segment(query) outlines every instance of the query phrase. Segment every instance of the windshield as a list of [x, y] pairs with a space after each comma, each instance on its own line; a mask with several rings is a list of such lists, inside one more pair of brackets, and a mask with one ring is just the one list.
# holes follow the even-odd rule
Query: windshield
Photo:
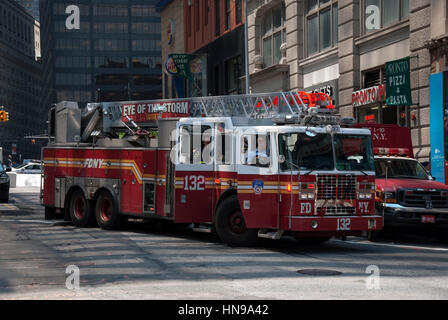
[[423, 166], [417, 161], [409, 159], [375, 159], [375, 164], [376, 178], [386, 178], [386, 167], [387, 169], [387, 178], [416, 179], [429, 180], [429, 176], [427, 172]]
[[334, 165], [331, 135], [329, 134], [318, 134], [313, 137], [309, 136], [304, 133], [287, 133], [279, 135], [279, 154], [285, 156], [286, 161], [280, 164], [281, 170], [288, 170], [301, 168], [299, 170], [334, 170]]
[[336, 134], [334, 137], [334, 141], [336, 161], [336, 166], [339, 171], [354, 171], [358, 170], [367, 171], [374, 171], [374, 159], [370, 136], [362, 135], [350, 135]]
[[[374, 160], [371, 143], [371, 139], [370, 135], [349, 135], [337, 134], [333, 137], [329, 134], [318, 134], [313, 137], [306, 134], [307, 133], [291, 133], [279, 134], [279, 155], [283, 155], [286, 161], [280, 164], [280, 169], [283, 171], [294, 169], [307, 170], [334, 170], [336, 162], [336, 169], [340, 171], [374, 171]], [[335, 158], [333, 153], [332, 142], [334, 142]]]

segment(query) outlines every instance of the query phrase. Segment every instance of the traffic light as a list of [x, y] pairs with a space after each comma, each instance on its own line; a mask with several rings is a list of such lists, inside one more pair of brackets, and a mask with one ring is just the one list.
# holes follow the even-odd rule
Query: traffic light
[[32, 144], [35, 144], [36, 140], [34, 139], [31, 140]]
[[6, 120], [6, 112], [2, 110], [0, 112], [0, 122], [5, 122]]
[[3, 121], [9, 121], [9, 113], [7, 112], [5, 112], [5, 120]]

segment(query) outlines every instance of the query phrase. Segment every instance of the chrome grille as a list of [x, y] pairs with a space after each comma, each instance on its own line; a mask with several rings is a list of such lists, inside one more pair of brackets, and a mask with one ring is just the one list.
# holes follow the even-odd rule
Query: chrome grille
[[352, 175], [319, 175], [317, 179], [317, 200], [355, 200], [356, 180], [356, 176]]
[[437, 208], [443, 208], [448, 207], [448, 199], [447, 195], [443, 196], [441, 192], [448, 192], [444, 190], [427, 190], [405, 189], [401, 189], [398, 193], [398, 201], [401, 205], [411, 207], [424, 207], [428, 201], [432, 203], [432, 207]]
[[351, 215], [355, 214], [355, 208], [352, 206], [327, 206], [323, 207], [318, 207], [317, 210], [318, 213], [322, 212], [323, 209], [325, 213], [326, 214], [335, 214], [333, 215], [342, 214], [349, 214]]

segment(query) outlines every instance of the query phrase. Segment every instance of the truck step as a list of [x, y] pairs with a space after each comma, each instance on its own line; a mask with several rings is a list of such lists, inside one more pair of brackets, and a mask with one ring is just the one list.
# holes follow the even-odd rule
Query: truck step
[[204, 225], [200, 225], [192, 224], [188, 226], [194, 231], [197, 232], [207, 233], [211, 233], [212, 231], [211, 226]]
[[258, 233], [258, 237], [262, 238], [273, 239], [277, 240], [281, 238], [284, 232], [284, 230], [276, 230], [275, 232], [271, 231], [269, 231], [266, 229], [260, 229]]

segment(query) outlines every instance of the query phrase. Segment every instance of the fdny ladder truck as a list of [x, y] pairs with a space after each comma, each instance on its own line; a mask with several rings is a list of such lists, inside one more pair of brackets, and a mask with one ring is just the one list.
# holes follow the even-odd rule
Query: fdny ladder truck
[[43, 150], [44, 169], [41, 196], [47, 220], [62, 215], [79, 227], [95, 224], [104, 229], [116, 229], [126, 217], [169, 220], [174, 223], [186, 223], [196, 231], [215, 232], [223, 242], [233, 246], [254, 244], [258, 237], [277, 239], [287, 234], [305, 242], [320, 243], [334, 237], [344, 237], [382, 228], [383, 220], [374, 210], [375, 175], [370, 130], [361, 128], [347, 128], [351, 120], [334, 115], [334, 107], [326, 93], [281, 92], [274, 93], [165, 100], [90, 103], [83, 109], [79, 109], [76, 102], [61, 102], [51, 108], [49, 115], [49, 132], [52, 139]]

